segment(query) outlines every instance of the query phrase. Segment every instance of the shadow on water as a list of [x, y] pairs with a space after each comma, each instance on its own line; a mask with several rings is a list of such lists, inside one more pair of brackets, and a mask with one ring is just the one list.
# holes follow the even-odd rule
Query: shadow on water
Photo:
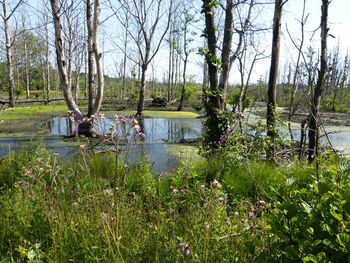
[[[143, 142], [132, 146], [128, 150], [127, 161], [132, 162], [148, 159], [152, 169], [154, 172], [163, 171], [173, 171], [178, 164], [181, 158], [189, 159], [190, 153], [197, 156], [194, 146], [186, 146], [188, 150], [183, 151], [184, 146], [177, 142], [184, 140], [200, 138], [202, 133], [202, 122], [200, 119], [190, 118], [147, 118], [139, 120], [140, 127], [146, 136]], [[53, 117], [46, 123], [46, 127], [50, 135], [41, 139], [47, 148], [60, 154], [61, 158], [66, 159], [73, 159], [79, 151], [79, 146], [62, 141], [62, 136], [72, 135], [77, 127], [75, 123], [65, 117]], [[8, 154], [9, 150], [13, 150], [18, 151], [24, 146], [28, 145], [33, 138], [28, 136], [20, 137], [0, 137], [0, 157]], [[98, 126], [98, 132], [104, 133], [108, 133], [110, 125], [115, 121], [110, 117], [103, 121], [99, 120]], [[177, 145], [182, 148], [181, 155], [179, 150], [175, 150]]]

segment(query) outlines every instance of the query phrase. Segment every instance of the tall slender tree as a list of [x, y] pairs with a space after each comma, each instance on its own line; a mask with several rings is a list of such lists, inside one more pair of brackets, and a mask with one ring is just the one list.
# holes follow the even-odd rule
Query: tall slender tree
[[14, 70], [13, 57], [13, 52], [12, 47], [14, 43], [14, 39], [10, 25], [10, 20], [13, 16], [17, 9], [23, 4], [24, 0], [20, 0], [13, 2], [12, 0], [11, 3], [15, 3], [15, 4], [13, 8], [9, 10], [8, 5], [6, 0], [2, 0], [1, 2], [2, 6], [2, 12], [0, 15], [3, 21], [3, 28], [5, 35], [5, 40], [7, 72], [8, 81], [9, 89], [9, 107], [14, 107], [15, 105], [15, 99], [14, 95], [15, 87]]
[[281, 22], [282, 16], [282, 11], [283, 5], [289, 0], [275, 0], [274, 14], [273, 23], [272, 46], [271, 61], [270, 69], [268, 86], [267, 107], [267, 135], [270, 139], [270, 144], [267, 150], [267, 159], [273, 159], [274, 157], [275, 149], [276, 127], [275, 128], [276, 122], [276, 94], [277, 80], [279, 69], [280, 43]]
[[321, 101], [321, 97], [324, 89], [324, 83], [327, 70], [327, 40], [329, 28], [328, 27], [328, 8], [331, 0], [322, 0], [321, 13], [321, 20], [320, 24], [321, 32], [321, 44], [320, 63], [320, 67], [317, 81], [316, 86], [314, 90], [311, 105], [311, 114], [309, 123], [308, 140], [309, 138], [308, 151], [308, 158], [309, 162], [313, 162], [319, 154], [320, 143], [319, 126], [319, 110]]

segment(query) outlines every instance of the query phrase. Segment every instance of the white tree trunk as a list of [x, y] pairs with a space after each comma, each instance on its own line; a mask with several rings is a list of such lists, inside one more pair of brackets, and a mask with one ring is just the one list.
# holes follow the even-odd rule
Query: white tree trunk
[[74, 112], [77, 118], [82, 118], [83, 115], [77, 106], [72, 95], [71, 87], [69, 82], [68, 75], [67, 63], [66, 59], [64, 46], [63, 29], [61, 18], [59, 0], [50, 0], [53, 16], [55, 32], [55, 41], [57, 60], [58, 68], [60, 79], [60, 83], [61, 83], [64, 95], [68, 108]]

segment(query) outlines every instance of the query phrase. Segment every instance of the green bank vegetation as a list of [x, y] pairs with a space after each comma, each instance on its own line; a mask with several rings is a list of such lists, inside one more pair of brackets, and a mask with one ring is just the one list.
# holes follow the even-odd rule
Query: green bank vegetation
[[349, 161], [332, 155], [319, 160], [316, 167], [303, 162], [276, 165], [244, 157], [236, 158], [227, 152], [212, 158], [183, 163], [172, 176], [152, 175], [147, 163], [142, 162], [130, 165], [119, 163], [117, 168], [114, 155], [98, 155], [82, 150], [76, 161], [61, 161], [61, 157], [37, 145], [28, 147], [21, 152], [2, 159], [0, 165], [0, 237], [0, 262], [341, 262], [349, 258], [350, 199], [349, 182]]

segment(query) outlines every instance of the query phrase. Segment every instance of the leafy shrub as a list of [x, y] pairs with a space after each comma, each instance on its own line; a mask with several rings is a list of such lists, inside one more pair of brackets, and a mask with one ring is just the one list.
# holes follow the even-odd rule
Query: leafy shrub
[[350, 262], [350, 256], [350, 176], [349, 161], [342, 160], [337, 156], [331, 156], [331, 161], [324, 164], [329, 166], [316, 172], [306, 181], [304, 181], [301, 185], [297, 178], [288, 178], [285, 185], [275, 188], [275, 206], [268, 218], [273, 235], [275, 239], [267, 252], [261, 256], [274, 261], [283, 262]]

